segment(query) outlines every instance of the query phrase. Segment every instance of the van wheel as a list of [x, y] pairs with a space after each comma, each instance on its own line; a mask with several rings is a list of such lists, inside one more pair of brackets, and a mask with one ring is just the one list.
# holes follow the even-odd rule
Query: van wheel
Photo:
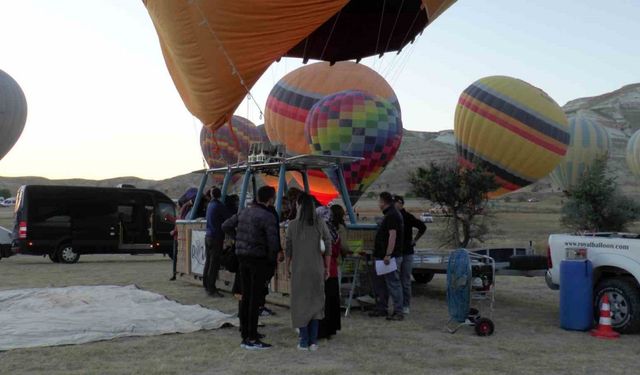
[[52, 252], [48, 254], [50, 259], [53, 263], [60, 263], [57, 252]]
[[613, 328], [617, 331], [623, 333], [635, 333], [640, 332], [640, 290], [633, 279], [626, 277], [616, 277], [603, 280], [596, 287], [594, 291], [594, 316], [597, 322], [599, 318], [600, 308], [604, 294], [606, 293], [609, 300], [611, 311], [611, 323]]
[[75, 252], [71, 244], [63, 244], [56, 253], [57, 257], [61, 263], [70, 264], [78, 262], [80, 254]]

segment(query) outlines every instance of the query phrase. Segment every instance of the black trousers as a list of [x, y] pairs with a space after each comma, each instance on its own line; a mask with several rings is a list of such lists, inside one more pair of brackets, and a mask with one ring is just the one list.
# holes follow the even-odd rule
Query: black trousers
[[241, 283], [242, 297], [239, 314], [241, 329], [241, 335], [243, 340], [255, 340], [259, 337], [257, 330], [259, 314], [259, 308], [264, 298], [264, 289], [266, 277], [269, 270], [269, 266], [267, 262], [255, 261], [243, 261], [241, 258], [239, 267]]
[[217, 239], [206, 237], [205, 242], [206, 257], [203, 274], [203, 285], [208, 293], [213, 293], [217, 292], [216, 283], [220, 267], [220, 263], [223, 246], [223, 239]]

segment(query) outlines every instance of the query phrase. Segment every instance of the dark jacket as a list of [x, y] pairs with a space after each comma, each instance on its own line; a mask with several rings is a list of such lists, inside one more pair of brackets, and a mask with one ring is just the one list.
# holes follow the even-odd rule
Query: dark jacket
[[206, 215], [207, 224], [206, 225], [206, 236], [215, 240], [224, 240], [224, 233], [222, 230], [222, 224], [230, 217], [225, 206], [219, 200], [215, 199], [209, 203], [207, 208]]
[[241, 262], [246, 261], [265, 261], [269, 263], [276, 263], [277, 255], [280, 249], [278, 226], [276, 218], [270, 210], [265, 206], [261, 204], [255, 204], [239, 212], [223, 223], [222, 228], [224, 232], [231, 235], [235, 234], [235, 238], [236, 254]]
[[374, 252], [373, 254], [375, 259], [382, 259], [385, 257], [389, 239], [389, 232], [392, 230], [396, 230], [396, 240], [394, 250], [391, 256], [394, 257], [398, 257], [402, 255], [404, 240], [404, 225], [401, 213], [392, 205], [383, 211], [384, 217], [376, 233]]
[[404, 230], [403, 255], [409, 255], [414, 254], [413, 237], [413, 228], [417, 229], [420, 236], [424, 234], [427, 228], [425, 224], [420, 220], [410, 213], [403, 209], [400, 211], [402, 215], [404, 224]]

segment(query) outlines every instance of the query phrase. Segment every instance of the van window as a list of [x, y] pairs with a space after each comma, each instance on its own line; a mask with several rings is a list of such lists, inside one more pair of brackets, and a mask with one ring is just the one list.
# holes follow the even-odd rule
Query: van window
[[121, 219], [124, 223], [131, 223], [133, 220], [133, 216], [134, 206], [128, 205], [119, 205], [118, 208], [118, 213]]
[[162, 202], [158, 204], [158, 215], [162, 223], [173, 223], [175, 220], [175, 207], [173, 204], [169, 203], [164, 203]]
[[25, 186], [21, 186], [18, 191], [17, 193], [15, 206], [14, 208], [14, 212], [16, 212], [20, 209], [22, 208], [23, 197], [25, 188]]
[[67, 207], [54, 206], [43, 204], [36, 200], [30, 203], [30, 213], [29, 217], [32, 222], [54, 222], [69, 221], [69, 211]]

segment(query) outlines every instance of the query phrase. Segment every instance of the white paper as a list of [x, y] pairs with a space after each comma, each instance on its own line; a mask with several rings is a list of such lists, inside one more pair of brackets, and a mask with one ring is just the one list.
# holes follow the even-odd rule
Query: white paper
[[393, 272], [397, 271], [397, 265], [396, 260], [395, 258], [391, 258], [389, 263], [390, 264], [386, 265], [383, 260], [377, 260], [375, 261], [375, 265], [376, 273], [378, 276], [387, 274]]
[[202, 276], [204, 273], [204, 268], [206, 257], [205, 241], [206, 231], [193, 230], [191, 234], [191, 273]]

